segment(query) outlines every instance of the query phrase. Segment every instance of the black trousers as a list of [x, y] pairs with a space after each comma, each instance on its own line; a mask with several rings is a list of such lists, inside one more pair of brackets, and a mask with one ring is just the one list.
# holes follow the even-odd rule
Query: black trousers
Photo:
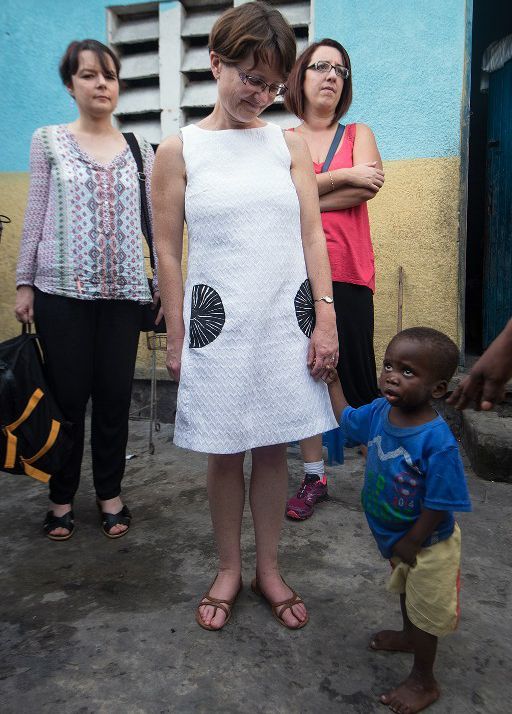
[[340, 355], [337, 369], [344, 392], [349, 404], [356, 408], [370, 402], [379, 396], [376, 377], [375, 360], [373, 341], [374, 335], [374, 319], [373, 296], [372, 292], [368, 287], [359, 285], [339, 282], [333, 282], [333, 294], [340, 348]]
[[125, 455], [128, 436], [128, 422], [131, 393], [141, 322], [141, 305], [130, 300], [82, 300], [45, 293], [35, 288], [34, 308], [36, 328], [41, 340], [50, 388], [66, 419], [73, 423], [74, 448], [62, 472], [54, 473], [49, 483], [51, 500], [58, 505], [71, 502], [78, 488], [83, 454], [85, 413], [88, 400], [92, 398], [91, 445], [94, 486], [99, 499], [105, 500], [119, 496], [125, 467]]

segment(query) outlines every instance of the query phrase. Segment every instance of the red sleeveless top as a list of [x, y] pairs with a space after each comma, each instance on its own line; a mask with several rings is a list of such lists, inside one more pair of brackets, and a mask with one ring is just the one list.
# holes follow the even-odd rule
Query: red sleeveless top
[[[336, 211], [321, 212], [321, 216], [323, 228], [325, 233], [333, 281], [356, 284], [366, 286], [375, 292], [375, 277], [374, 256], [370, 232], [367, 203], [364, 202], [356, 206]], [[356, 124], [350, 124], [346, 126], [341, 146], [332, 159], [330, 170], [353, 167], [353, 149], [356, 132]], [[316, 175], [320, 173], [324, 165], [313, 162]]]

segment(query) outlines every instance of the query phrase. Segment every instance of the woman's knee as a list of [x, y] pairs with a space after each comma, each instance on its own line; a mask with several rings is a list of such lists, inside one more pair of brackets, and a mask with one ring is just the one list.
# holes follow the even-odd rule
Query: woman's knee
[[252, 455], [253, 471], [255, 467], [279, 468], [284, 464], [286, 464], [287, 444], [276, 444], [252, 449]]
[[245, 452], [230, 454], [208, 454], [208, 473], [212, 475], [232, 473], [241, 473], [243, 477], [243, 467], [245, 455]]

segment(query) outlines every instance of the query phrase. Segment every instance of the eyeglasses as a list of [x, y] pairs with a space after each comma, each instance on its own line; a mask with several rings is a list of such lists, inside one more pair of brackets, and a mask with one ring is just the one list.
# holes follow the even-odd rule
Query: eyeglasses
[[269, 83], [258, 77], [253, 76], [246, 73], [238, 67], [236, 67], [241, 80], [244, 85], [248, 84], [261, 92], [265, 91], [268, 88], [269, 95], [274, 97], [279, 96], [283, 96], [286, 92], [288, 88], [285, 84]]
[[334, 69], [336, 76], [342, 78], [346, 80], [350, 75], [349, 69], [341, 65], [334, 65], [327, 61], [318, 61], [305, 68], [308, 69], [313, 69], [318, 72], [323, 74], [327, 74], [333, 69]]

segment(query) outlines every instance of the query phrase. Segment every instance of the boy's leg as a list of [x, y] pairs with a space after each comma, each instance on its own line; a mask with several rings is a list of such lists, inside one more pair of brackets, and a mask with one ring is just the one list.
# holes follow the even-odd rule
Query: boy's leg
[[382, 703], [388, 705], [391, 710], [403, 714], [414, 714], [421, 711], [437, 700], [440, 695], [440, 689], [434, 676], [433, 669], [435, 658], [438, 638], [421, 630], [411, 623], [411, 633], [414, 652], [414, 661], [412, 669], [408, 677], [399, 686], [379, 696]]
[[388, 631], [383, 631], [377, 640], [378, 644], [404, 644], [409, 635], [414, 655], [413, 667], [407, 679], [398, 686], [381, 695], [380, 701], [399, 714], [413, 714], [424, 709], [439, 698], [440, 690], [433, 673], [438, 636], [442, 636], [456, 629], [459, 613], [460, 531], [456, 523], [450, 538], [423, 549], [417, 554], [416, 565], [412, 568], [401, 562], [396, 563], [387, 588], [400, 594], [404, 622], [403, 637], [400, 632], [388, 635]]
[[413, 641], [413, 626], [407, 615], [405, 593], [400, 593], [400, 602], [403, 621], [403, 630], [383, 630], [376, 633], [372, 638], [369, 645], [371, 649], [378, 650], [404, 652], [410, 653], [414, 652]]

